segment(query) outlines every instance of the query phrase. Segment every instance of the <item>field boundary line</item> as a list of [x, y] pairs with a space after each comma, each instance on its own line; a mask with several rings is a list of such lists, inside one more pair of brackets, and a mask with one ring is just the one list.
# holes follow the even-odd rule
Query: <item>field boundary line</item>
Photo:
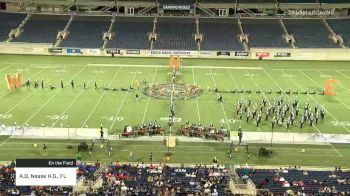
[[[141, 67], [150, 68], [154, 68], [158, 67], [159, 68], [167, 68], [167, 65], [154, 65], [130, 64], [102, 64], [104, 63], [99, 64], [89, 63], [88, 66], [98, 66], [117, 67]], [[203, 69], [258, 69], [256, 70], [264, 69], [258, 66], [250, 67], [243, 67], [225, 66], [207, 66], [203, 65], [201, 66], [185, 66], [181, 68], [184, 69], [190, 69], [194, 68]]]
[[[94, 112], [99, 104], [106, 93], [106, 91], [104, 91], [97, 102], [96, 103], [93, 108], [90, 112], [89, 114], [83, 123], [81, 127], [82, 129], [84, 126], [88, 121], [91, 117]], [[110, 86], [116, 78], [116, 77], [119, 73], [122, 68], [121, 66], [116, 72], [113, 77], [111, 81], [109, 82], [108, 86]]]
[[[114, 125], [119, 114], [123, 106], [127, 96], [128, 96], [129, 92], [128, 90], [127, 92], [126, 92], [121, 104], [120, 105], [116, 114], [117, 115], [114, 115], [112, 124], [109, 129], [108, 131], [108, 135], [109, 134]], [[135, 72], [135, 74], [130, 84], [133, 84], [138, 74], [140, 67], [138, 67], [138, 68]]]
[[[146, 105], [142, 120], [142, 124], [144, 124], [144, 122], [148, 108], [150, 97], [149, 98], [148, 96]], [[154, 84], [158, 68], [157, 66], [155, 69], [155, 71], [153, 77], [152, 84]]]
[[[228, 120], [225, 109], [224, 108], [223, 104], [224, 103], [220, 102], [221, 107], [223, 111], [227, 126], [228, 126], [229, 130], [230, 132], [231, 130], [231, 128], [229, 123]], [[211, 68], [210, 67], [210, 71], [215, 87], [216, 88], [217, 88], [217, 84], [215, 79], [214, 76], [214, 75]], [[216, 94], [220, 96], [220, 94], [218, 93]]]
[[[341, 157], [343, 157], [343, 155], [335, 148], [333, 144], [332, 144], [327, 141], [326, 142], [327, 144], [332, 147], [333, 150]], [[318, 126], [313, 125], [313, 127], [315, 127], [317, 131], [321, 134], [323, 133], [316, 127]]]
[[[195, 99], [196, 99], [197, 112], [198, 118], [199, 123], [201, 120], [200, 112], [199, 108], [199, 104], [197, 96]], [[195, 78], [194, 70], [192, 67], [192, 73], [193, 81], [197, 86]]]

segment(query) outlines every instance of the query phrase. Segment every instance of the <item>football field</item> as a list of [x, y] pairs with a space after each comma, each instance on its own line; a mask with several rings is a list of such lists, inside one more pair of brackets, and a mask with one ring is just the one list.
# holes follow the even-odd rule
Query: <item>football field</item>
[[[150, 84], [170, 84], [172, 79], [172, 73], [169, 67], [169, 60], [160, 58], [132, 58], [31, 56], [15, 55], [0, 55], [0, 75], [21, 73], [23, 83], [29, 78], [32, 84], [37, 80], [40, 88], [27, 88], [24, 86], [20, 89], [9, 91], [4, 78], [0, 83], [0, 123], [9, 126], [16, 124], [22, 126], [39, 127], [43, 125], [47, 127], [99, 128], [101, 124], [112, 134], [120, 133], [126, 125], [138, 125], [155, 121], [159, 122], [167, 129], [167, 121], [169, 110], [169, 100], [151, 97], [144, 94], [142, 90]], [[236, 113], [236, 102], [242, 98], [246, 100], [251, 96], [253, 105], [260, 102], [262, 96], [266, 96], [269, 102], [279, 98], [277, 91], [298, 90], [298, 95], [293, 94], [285, 95], [285, 102], [297, 98], [302, 109], [308, 100], [312, 109], [316, 104], [326, 109], [326, 117], [313, 126], [305, 125], [301, 130], [298, 119], [288, 130], [283, 124], [274, 128], [275, 132], [318, 133], [350, 134], [350, 62], [262, 61], [203, 59], [183, 59], [181, 70], [177, 73], [176, 82], [179, 83], [200, 86], [203, 90], [202, 94], [185, 100], [175, 100], [175, 122], [174, 127], [178, 128], [188, 120], [192, 123], [200, 123], [207, 126], [212, 122], [216, 127], [223, 126], [232, 131], [236, 131], [240, 125], [244, 131], [265, 132], [271, 132], [271, 120], [265, 121], [265, 114], [258, 128], [253, 121], [245, 122], [245, 115], [241, 120]], [[299, 94], [303, 91], [317, 91], [323, 89], [327, 79], [335, 79], [339, 81], [335, 89], [337, 96], [333, 97], [317, 94]], [[242, 89], [246, 90], [251, 89], [252, 93], [229, 93], [229, 91]], [[334, 153], [334, 148], [338, 150], [346, 147], [326, 146], [330, 153]], [[141, 86], [138, 91], [135, 84], [146, 80], [146, 84]], [[127, 88], [131, 86], [135, 89], [131, 91], [121, 91], [120, 87]], [[103, 87], [114, 88], [118, 91], [105, 91]], [[342, 156], [349, 155], [349, 151], [339, 151]], [[223, 96], [223, 103], [217, 101], [219, 94]], [[71, 87], [70, 80], [75, 82], [75, 89]], [[136, 93], [140, 94], [140, 100], [135, 100]], [[60, 80], [64, 82], [65, 88], [61, 88]], [[41, 88], [42, 79], [45, 84], [45, 89]], [[94, 86], [95, 81], [100, 89], [96, 90]], [[82, 88], [85, 80], [87, 89]], [[221, 93], [213, 92], [216, 87]], [[49, 83], [56, 88], [49, 89]], [[272, 94], [266, 94], [271, 88]], [[260, 88], [262, 93], [255, 93]], [[9, 141], [5, 141], [0, 145], [4, 145]]]

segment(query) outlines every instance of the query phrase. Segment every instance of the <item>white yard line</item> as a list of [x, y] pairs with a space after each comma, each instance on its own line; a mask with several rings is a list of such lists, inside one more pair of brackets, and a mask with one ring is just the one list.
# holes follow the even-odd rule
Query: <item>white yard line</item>
[[[86, 90], [81, 89], [80, 91], [71, 102], [66, 108], [59, 116], [60, 117], [64, 115], [73, 105], [83, 93]], [[95, 77], [93, 77], [86, 83], [89, 84], [95, 79], [99, 72], [96, 72], [94, 76]], [[52, 125], [51, 127], [54, 127], [56, 124], [58, 122], [62, 119], [58, 118]], [[68, 117], [69, 119], [69, 116]]]
[[[336, 84], [338, 85], [347, 91], [350, 91], [350, 89], [347, 88], [343, 85], [342, 84], [340, 81], [339, 83]], [[318, 72], [322, 75], [327, 75], [325, 74], [319, 70], [316, 71]], [[337, 73], [338, 73], [338, 72], [337, 71]], [[340, 72], [339, 71], [339, 73], [340, 73]]]
[[[57, 95], [59, 91], [57, 89], [56, 92], [43, 104], [23, 123], [22, 126], [24, 126], [38, 114], [52, 99]], [[70, 79], [73, 79], [78, 75], [84, 70], [86, 70], [84, 69], [88, 67], [86, 66], [84, 66], [78, 73], [74, 74], [72, 78]]]
[[[4, 114], [8, 114], [19, 106], [29, 98], [30, 98], [32, 94], [34, 94], [35, 91], [32, 91], [32, 92], [19, 102], [13, 107]], [[55, 78], [56, 78], [58, 74], [55, 74], [54, 76], [50, 78], [51, 79], [47, 81], [49, 82]]]
[[[301, 73], [314, 83], [319, 87], [322, 88], [324, 87], [321, 86], [314, 80], [309, 76], [302, 71], [299, 70], [300, 74]], [[344, 105], [344, 106], [350, 110], [350, 107], [347, 105], [342, 101], [338, 98], [336, 97], [334, 97], [334, 98]]]
[[342, 75], [348, 79], [350, 79], [350, 77], [343, 73], [337, 70], [334, 71], [338, 73], [338, 74]]
[[[33, 65], [29, 65], [26, 67], [22, 69], [25, 70]], [[10, 65], [0, 70], [1, 71], [6, 69], [12, 65]], [[0, 83], [1, 84], [7, 82], [4, 80], [3, 79]], [[20, 71], [18, 72], [14, 71], [16, 73], [20, 73], [24, 71]], [[11, 73], [9, 74], [13, 74], [15, 73]], [[21, 68], [16, 68], [19, 69]]]
[[[109, 134], [112, 129], [116, 121], [117, 117], [118, 117], [121, 110], [123, 106], [127, 96], [128, 96], [129, 92], [128, 90], [127, 92], [126, 92], [121, 104], [120, 105], [116, 114], [113, 119], [113, 122], [108, 131]], [[139, 71], [140, 67], [139, 66], [135, 72], [134, 78], [132, 80], [130, 84], [133, 84]]]
[[[144, 124], [145, 119], [148, 108], [150, 97], [149, 98], [148, 96], [146, 105], [142, 120], [142, 124]], [[154, 84], [158, 68], [157, 66], [155, 69], [155, 71], [153, 77], [152, 84]]]
[[[167, 68], [167, 65], [145, 65], [127, 64], [87, 64], [90, 66], [97, 66], [118, 67], [141, 67], [150, 68], [154, 68], [158, 67], [159, 68]], [[191, 68], [206, 69], [210, 68], [217, 69], [257, 69], [259, 70], [263, 68], [259, 67], [244, 67], [226, 66], [185, 66], [180, 69], [193, 69]]]
[[5, 67], [6, 68], [0, 69], [0, 71], [1, 71], [5, 70], [11, 66], [12, 65], [9, 65]]
[[[262, 89], [260, 87], [253, 78], [250, 74], [250, 72], [249, 72], [246, 70], [245, 69], [246, 72], [249, 76], [251, 80], [252, 80], [256, 87], [259, 87], [257, 88]], [[266, 97], [265, 93], [262, 91], [263, 96]], [[261, 132], [260, 128], [258, 127], [257, 127], [260, 132]], [[268, 103], [270, 103], [268, 99], [267, 98]], [[254, 121], [256, 122], [255, 118]], [[290, 133], [289, 129], [288, 130]]]
[[[197, 96], [195, 99], [196, 99], [197, 113], [198, 117], [198, 121], [200, 124], [201, 119], [200, 115], [199, 104]], [[193, 81], [197, 86], [199, 84], [196, 84], [195, 75], [194, 74], [194, 70], [192, 67], [192, 71]]]
[[[82, 128], [83, 128], [91, 117], [94, 112], [99, 104], [103, 98], [107, 91], [104, 91], [97, 102], [96, 103], [93, 108], [90, 112], [88, 116], [83, 123], [81, 127]], [[110, 86], [114, 80], [115, 80], [118, 74], [122, 68], [121, 66], [116, 72], [114, 75], [114, 76], [110, 82], [109, 82], [108, 86]]]
[[[294, 84], [298, 86], [298, 87], [304, 91], [305, 89], [296, 82], [293, 78], [288, 78], [291, 80], [292, 80]], [[340, 121], [337, 119], [325, 108], [325, 109], [330, 116], [336, 121]], [[350, 133], [350, 131], [346, 126], [342, 125], [341, 125], [344, 129]], [[316, 103], [318, 101], [312, 96], [307, 95], [307, 96], [312, 98]], [[284, 70], [283, 73], [287, 74]]]
[[[1, 99], [12, 92], [16, 90], [17, 89], [13, 89], [9, 91], [0, 96], [0, 100]], [[46, 70], [47, 69], [43, 69], [41, 70], [35, 74], [30, 77], [35, 77], [41, 73], [42, 72]], [[27, 66], [27, 68], [29, 67], [31, 66]]]
[[[343, 157], [343, 155], [335, 148], [333, 144], [332, 144], [327, 141], [326, 142], [327, 144], [332, 147], [333, 150], [341, 157]], [[321, 134], [323, 133], [316, 127], [318, 126], [313, 125], [313, 127], [315, 127], [317, 131]]]
[[[231, 128], [229, 123], [228, 120], [225, 109], [224, 108], [223, 104], [224, 103], [220, 102], [221, 107], [223, 111], [227, 126], [228, 126], [229, 130], [230, 132], [231, 130]], [[215, 87], [216, 88], [217, 88], [217, 84], [215, 79], [214, 76], [214, 75], [211, 68], [210, 67], [210, 71]], [[218, 92], [217, 94], [220, 96], [220, 95]]]

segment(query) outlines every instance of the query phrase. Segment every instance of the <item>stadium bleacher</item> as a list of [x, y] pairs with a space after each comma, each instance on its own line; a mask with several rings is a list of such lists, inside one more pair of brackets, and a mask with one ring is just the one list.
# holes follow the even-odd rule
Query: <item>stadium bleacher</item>
[[350, 0], [319, 0], [321, 4], [322, 3], [350, 3]]
[[158, 0], [158, 3], [162, 4], [177, 5], [191, 5], [195, 3], [195, 0]]
[[166, 165], [149, 165], [147, 166], [141, 163], [136, 165], [122, 164], [116, 162], [110, 164], [107, 171], [103, 173], [104, 186], [108, 188], [108, 194], [114, 194], [118, 195], [123, 194], [150, 195], [188, 195], [197, 193], [201, 195], [202, 192], [206, 195], [218, 195], [222, 196], [231, 195], [224, 190], [228, 187], [229, 177], [228, 170], [223, 167], [209, 167], [201, 165], [197, 165], [194, 167], [174, 167]]
[[294, 168], [276, 169], [254, 169], [240, 168], [236, 170], [237, 174], [241, 177], [242, 180], [252, 180], [258, 189], [268, 189], [270, 193], [281, 195], [285, 195], [289, 193], [289, 195], [306, 193], [304, 194], [309, 195], [349, 195], [350, 185], [350, 171], [345, 172], [340, 170], [332, 171], [317, 171], [303, 170]]
[[243, 31], [247, 34], [249, 35], [249, 43], [251, 47], [266, 47], [285, 48], [289, 48], [290, 46], [286, 42], [283, 37], [284, 32], [278, 20], [279, 19], [241, 19]]
[[16, 13], [0, 13], [0, 41], [6, 41], [8, 37], [8, 35], [11, 31], [12, 29], [17, 28], [24, 19], [26, 16], [26, 14]]
[[254, 3], [276, 3], [276, 1], [274, 0], [237, 0], [238, 3], [251, 3], [249, 4]]
[[283, 19], [283, 21], [289, 33], [293, 35], [296, 41], [295, 45], [299, 48], [339, 48], [339, 46], [337, 45], [329, 38], [330, 34], [320, 19]]
[[243, 46], [239, 41], [238, 35], [240, 34], [238, 24], [236, 19], [225, 19], [201, 18], [199, 24], [199, 32], [203, 35], [203, 39], [201, 43], [201, 50], [237, 50], [239, 51], [243, 50]]
[[161, 49], [182, 50], [197, 50], [197, 45], [194, 39], [194, 35], [196, 31], [195, 20], [194, 18], [172, 18], [162, 17], [157, 19], [157, 24], [156, 29], [157, 39], [154, 43], [154, 49]]
[[69, 33], [68, 37], [64, 40], [62, 42], [60, 46], [65, 47], [69, 47], [92, 48], [101, 48], [103, 44], [103, 33], [108, 31], [111, 21], [111, 17], [105, 16], [107, 17], [95, 16], [96, 17], [88, 16], [75, 16], [73, 21], [68, 29]]
[[150, 49], [150, 42], [148, 39], [148, 33], [152, 32], [153, 26], [153, 18], [149, 17], [135, 17], [131, 18], [125, 17], [118, 17], [115, 22], [113, 31], [114, 35], [108, 43], [108, 48], [115, 48], [138, 49]]
[[341, 35], [342, 39], [343, 37], [344, 44], [348, 47], [350, 47], [350, 19], [327, 19], [328, 24], [329, 24], [335, 33]]
[[11, 41], [15, 42], [19, 42], [42, 43], [54, 43], [56, 39], [57, 34], [59, 30], [63, 30], [69, 19], [69, 16], [65, 15], [40, 15], [42, 14], [35, 15], [35, 14], [31, 16], [31, 17], [27, 22], [24, 27], [24, 31], [21, 35], [21, 36]]
[[302, 4], [316, 4], [319, 2], [316, 0], [278, 0], [280, 4], [281, 3], [288, 4], [288, 3], [290, 4], [294, 3], [293, 4], [295, 3]]

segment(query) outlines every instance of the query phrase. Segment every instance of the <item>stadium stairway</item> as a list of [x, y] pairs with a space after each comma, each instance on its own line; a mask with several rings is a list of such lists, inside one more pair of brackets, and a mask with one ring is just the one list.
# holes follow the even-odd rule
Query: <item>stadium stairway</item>
[[[157, 16], [155, 16], [153, 22], [153, 27], [152, 34], [155, 35], [156, 35], [156, 31], [157, 21]], [[151, 39], [150, 50], [152, 50], [153, 49], [154, 41], [155, 40]]]
[[[195, 21], [196, 27], [196, 35], [201, 36], [199, 30], [199, 20], [197, 16]], [[201, 41], [197, 42], [196, 41], [198, 50], [199, 52], [201, 49]]]
[[[67, 36], [69, 33], [69, 31], [68, 30], [74, 19], [74, 14], [71, 14], [71, 16], [64, 29], [62, 32], [65, 32]], [[57, 37], [57, 40], [55, 44], [54, 43], [54, 47], [57, 47], [61, 44], [62, 40], [61, 38]]]
[[[288, 37], [291, 35], [288, 33], [288, 31], [286, 27], [283, 22], [282, 17], [280, 17], [279, 20], [280, 24], [282, 28], [285, 33], [286, 34], [283, 36]], [[296, 48], [293, 42], [288, 43], [290, 44], [292, 48]]]
[[[330, 34], [330, 36], [335, 37], [339, 36], [341, 37], [340, 35], [336, 34], [329, 24], [328, 23], [324, 17], [322, 17], [320, 18], [322, 22], [326, 27]], [[339, 42], [338, 45], [343, 48], [346, 48], [343, 42]]]
[[[241, 35], [241, 36], [245, 35], [243, 30], [241, 21], [239, 17], [238, 16], [237, 20], [239, 28]], [[249, 51], [250, 49], [249, 44], [246, 42], [240, 44], [244, 45], [243, 46], [245, 51]]]
[[[111, 23], [107, 33], [107, 35], [112, 35], [112, 33], [115, 23], [115, 21], [116, 19], [114, 14], [111, 20]], [[103, 49], [105, 49], [106, 48], [108, 43], [111, 38], [110, 36], [109, 39], [104, 38], [104, 42], [102, 48]]]
[[[29, 20], [32, 15], [31, 11], [30, 13], [27, 14], [27, 15], [18, 27], [14, 30], [10, 32], [11, 37], [10, 35], [9, 38], [5, 41], [8, 42], [12, 41], [14, 37], [15, 35], [15, 37], [19, 37], [23, 31], [23, 28], [28, 20]], [[13, 34], [14, 36], [12, 36]]]

